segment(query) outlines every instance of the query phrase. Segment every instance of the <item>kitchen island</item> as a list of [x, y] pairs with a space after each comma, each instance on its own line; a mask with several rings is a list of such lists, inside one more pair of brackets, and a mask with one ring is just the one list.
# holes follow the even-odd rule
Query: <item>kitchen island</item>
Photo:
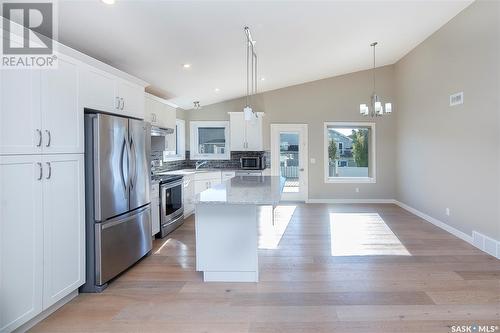
[[258, 282], [258, 229], [259, 221], [258, 206], [270, 205], [274, 206], [279, 203], [284, 185], [284, 178], [276, 176], [237, 176], [202, 192], [197, 195], [195, 203], [196, 251], [196, 270], [203, 272], [204, 281], [243, 282]]

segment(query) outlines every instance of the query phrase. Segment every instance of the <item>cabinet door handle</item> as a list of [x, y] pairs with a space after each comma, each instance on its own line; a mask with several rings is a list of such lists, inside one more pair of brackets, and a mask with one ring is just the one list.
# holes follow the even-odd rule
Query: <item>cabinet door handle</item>
[[37, 162], [37, 164], [39, 168], [39, 178], [38, 176], [37, 180], [41, 180], [43, 175], [42, 164], [41, 162]]
[[49, 130], [45, 130], [45, 131], [47, 135], [47, 142], [46, 147], [50, 147], [51, 143], [51, 132]]
[[41, 147], [42, 143], [42, 131], [40, 129], [36, 129], [36, 131], [38, 135], [38, 142], [36, 146], [37, 147]]
[[46, 162], [48, 169], [48, 174], [46, 178], [46, 179], [50, 179], [51, 177], [51, 164], [50, 162]]
[[117, 95], [116, 100], [115, 109], [120, 109], [120, 99]]
[[125, 103], [124, 98], [121, 98], [122, 102], [122, 105], [121, 110], [124, 110], [124, 107]]

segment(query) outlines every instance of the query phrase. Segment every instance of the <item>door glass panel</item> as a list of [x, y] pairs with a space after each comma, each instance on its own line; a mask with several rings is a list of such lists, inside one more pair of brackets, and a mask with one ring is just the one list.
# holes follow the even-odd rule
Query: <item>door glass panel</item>
[[299, 133], [295, 132], [282, 132], [280, 135], [280, 175], [286, 179], [283, 192], [288, 193], [298, 193], [300, 188], [299, 187]]

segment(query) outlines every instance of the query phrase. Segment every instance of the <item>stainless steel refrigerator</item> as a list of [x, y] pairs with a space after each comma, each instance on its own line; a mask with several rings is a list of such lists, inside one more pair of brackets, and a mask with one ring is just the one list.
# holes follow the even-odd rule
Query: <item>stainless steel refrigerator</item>
[[100, 292], [106, 287], [107, 282], [125, 270], [151, 251], [152, 247], [150, 201], [150, 125], [144, 121], [101, 113], [85, 111], [85, 161], [86, 183], [86, 283], [80, 288], [80, 292]]

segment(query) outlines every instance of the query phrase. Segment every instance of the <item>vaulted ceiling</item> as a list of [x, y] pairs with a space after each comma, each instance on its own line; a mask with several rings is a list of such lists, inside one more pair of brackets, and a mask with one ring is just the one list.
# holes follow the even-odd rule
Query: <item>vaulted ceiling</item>
[[[372, 53], [369, 44], [378, 40], [377, 57], [378, 66], [393, 64], [473, 1], [286, 1], [135, 1], [117, 0], [114, 6], [95, 1], [61, 1], [59, 5], [59, 40], [63, 43], [149, 82], [149, 90], [184, 108], [191, 109], [195, 100], [204, 105], [242, 96], [246, 90], [246, 49], [243, 28], [247, 24], [251, 29], [259, 59], [259, 79], [259, 91], [265, 91], [365, 69], [372, 67]], [[191, 68], [184, 68], [182, 64], [190, 64]]]

